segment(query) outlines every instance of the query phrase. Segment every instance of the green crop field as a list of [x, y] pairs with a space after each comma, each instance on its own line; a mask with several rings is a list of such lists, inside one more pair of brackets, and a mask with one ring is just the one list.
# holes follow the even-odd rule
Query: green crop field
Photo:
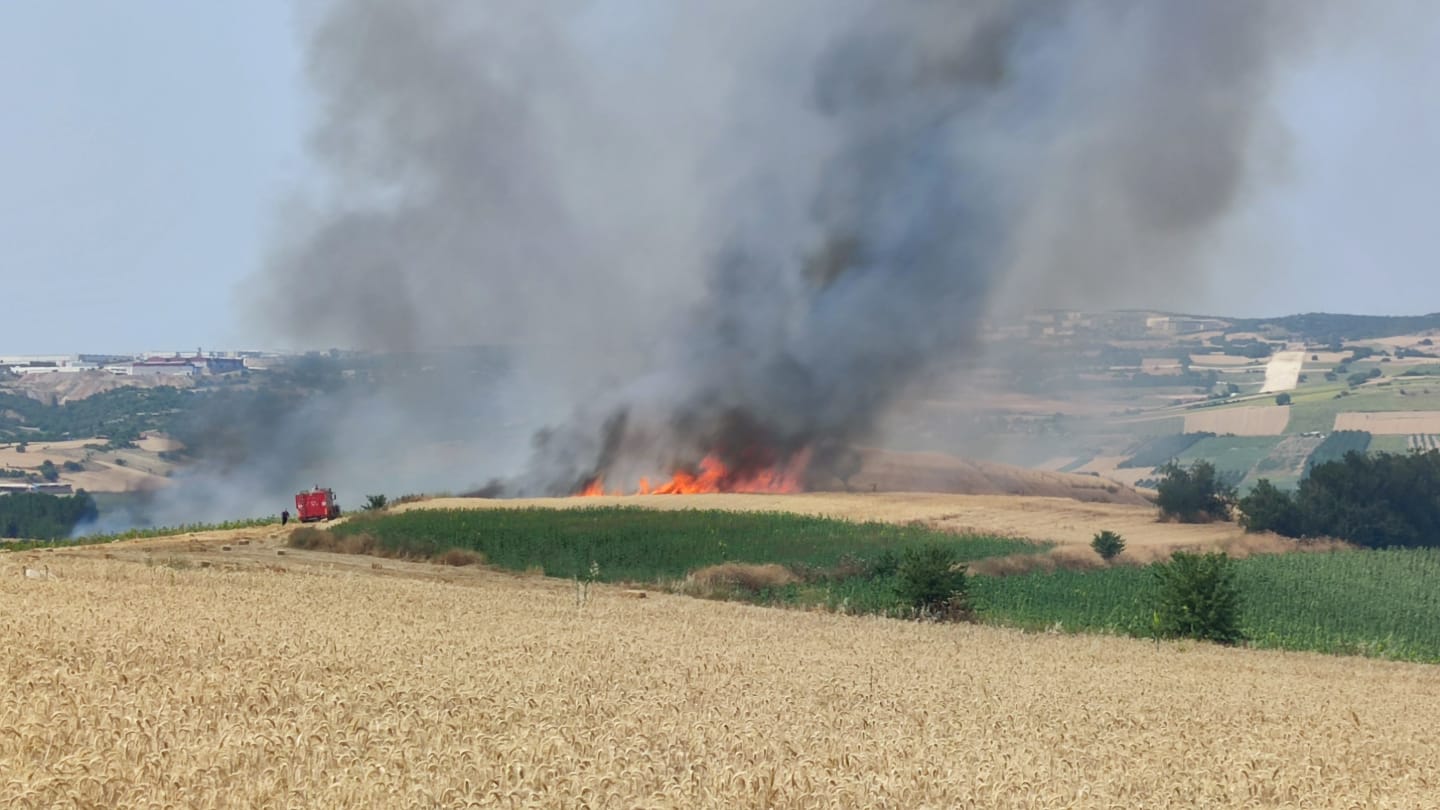
[[[1440, 662], [1440, 592], [1434, 585], [1440, 578], [1440, 549], [1363, 551], [1259, 556], [1233, 562], [1244, 601], [1241, 624], [1249, 644], [1260, 647], [1378, 656], [1398, 659]], [[1063, 571], [1000, 578], [972, 577], [971, 590], [978, 610], [987, 620], [1037, 629], [1059, 626], [1070, 631], [1110, 632], [1145, 637], [1152, 632], [1153, 576], [1149, 568], [1118, 567], [1089, 572]]]
[[1378, 387], [1371, 386], [1350, 390], [1348, 395], [1336, 398], [1337, 394], [1347, 391], [1346, 386], [1333, 384], [1293, 393], [1291, 417], [1286, 429], [1287, 434], [1315, 431], [1327, 433], [1333, 429], [1336, 415], [1343, 412], [1374, 411], [1440, 410], [1440, 383], [1427, 388], [1411, 382], [1400, 386]]
[[1241, 480], [1263, 459], [1269, 456], [1280, 440], [1278, 436], [1218, 436], [1199, 441], [1180, 454], [1177, 459], [1180, 464], [1187, 465], [1199, 460], [1207, 460], [1215, 466], [1216, 470], [1228, 479]]
[[1369, 444], [1369, 451], [1375, 453], [1384, 453], [1403, 454], [1410, 451], [1411, 436], [1398, 435], [1373, 435]]
[[[1011, 539], [954, 535], [922, 528], [873, 523], [863, 524], [785, 514], [685, 511], [669, 512], [609, 507], [573, 510], [429, 510], [361, 517], [331, 529], [337, 536], [369, 535], [389, 549], [422, 556], [460, 547], [480, 551], [492, 564], [512, 570], [543, 569], [548, 576], [585, 577], [594, 561], [597, 580], [664, 584], [701, 568], [726, 562], [779, 563], [797, 574], [790, 583], [722, 594], [762, 604], [898, 616], [909, 614], [897, 594], [895, 568], [882, 569], [875, 562], [924, 544], [944, 544], [962, 561], [1042, 550], [1044, 546]], [[1440, 595], [1433, 583], [1440, 580], [1440, 549], [1363, 551], [1258, 556], [1233, 562], [1244, 601], [1241, 624], [1249, 645], [1263, 647], [1440, 662]], [[1150, 636], [1154, 606], [1153, 572], [1149, 567], [1120, 566], [1092, 571], [1060, 571], [1003, 577], [973, 576], [969, 579], [974, 606], [983, 621], [1029, 628]]]
[[598, 580], [616, 582], [655, 582], [677, 579], [699, 568], [727, 562], [780, 564], [801, 569], [835, 567], [847, 558], [867, 559], [934, 542], [952, 549], [959, 561], [1046, 550], [1046, 545], [999, 537], [965, 536], [918, 527], [879, 523], [859, 523], [790, 514], [687, 510], [657, 511], [628, 506], [565, 510], [540, 509], [419, 510], [376, 516], [359, 516], [331, 529], [339, 536], [370, 535], [384, 548], [407, 556], [432, 557], [454, 547], [478, 551], [493, 565], [519, 571], [540, 567], [546, 574], [565, 578], [588, 574], [592, 562], [598, 566]]

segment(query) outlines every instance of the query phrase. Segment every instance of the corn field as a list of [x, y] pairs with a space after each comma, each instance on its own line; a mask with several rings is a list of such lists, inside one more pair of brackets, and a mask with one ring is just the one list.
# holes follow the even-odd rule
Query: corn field
[[447, 584], [318, 568], [172, 569], [104, 559], [98, 551], [45, 555], [45, 577], [29, 578], [20, 568], [30, 555], [0, 556], [0, 597], [7, 609], [6, 643], [0, 661], [0, 807], [86, 807], [643, 807], [950, 808], [1433, 807], [1440, 792], [1440, 669], [1421, 665], [1098, 637], [1036, 634], [979, 626], [930, 624], [772, 609], [654, 594], [642, 600], [601, 584], [579, 605], [567, 582], [481, 573], [469, 584]]
[[652, 582], [680, 578], [698, 568], [730, 561], [820, 567], [834, 566], [845, 557], [868, 557], [934, 542], [952, 548], [958, 561], [1017, 554], [1043, 552], [1049, 545], [999, 537], [962, 535], [922, 527], [875, 522], [861, 523], [795, 514], [704, 510], [661, 511], [630, 506], [574, 509], [438, 509], [355, 517], [331, 530], [339, 536], [369, 534], [388, 550], [410, 556], [431, 557], [455, 547], [479, 552], [493, 565], [517, 571], [539, 569], [554, 577], [584, 576], [595, 562], [600, 581]]
[[[1440, 662], [1440, 549], [1395, 549], [1253, 556], [1233, 563], [1242, 598], [1241, 628], [1251, 646]], [[1037, 629], [1058, 626], [1066, 630], [1112, 632], [1144, 637], [1150, 634], [1154, 606], [1153, 577], [1147, 568], [1119, 567], [1093, 571], [1063, 571], [1007, 577], [974, 577], [971, 588], [981, 613], [989, 620]]]

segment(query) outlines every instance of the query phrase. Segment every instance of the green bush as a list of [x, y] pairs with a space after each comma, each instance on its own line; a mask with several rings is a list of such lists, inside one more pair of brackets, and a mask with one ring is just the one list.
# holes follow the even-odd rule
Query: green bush
[[1292, 402], [1292, 396], [1287, 392], [1282, 392], [1275, 397], [1275, 404], [1281, 406], [1290, 405]]
[[1162, 479], [1157, 486], [1157, 505], [1161, 508], [1162, 519], [1173, 519], [1186, 523], [1195, 523], [1229, 519], [1236, 495], [1235, 488], [1219, 479], [1212, 463], [1201, 460], [1188, 467], [1183, 467], [1173, 461], [1161, 468]]
[[1175, 551], [1169, 563], [1157, 563], [1153, 569], [1158, 590], [1155, 611], [1157, 635], [1170, 638], [1181, 637], [1233, 645], [1244, 638], [1240, 628], [1241, 595], [1227, 554], [1213, 552], [1202, 555]]
[[901, 556], [896, 575], [896, 592], [902, 601], [923, 615], [938, 615], [944, 618], [967, 618], [971, 612], [968, 594], [968, 585], [965, 565], [958, 566], [955, 554], [951, 548], [936, 543], [906, 549]]
[[388, 501], [387, 497], [383, 494], [366, 495], [366, 502], [363, 508], [366, 511], [376, 511], [384, 509], [387, 505]]
[[1100, 557], [1108, 562], [1120, 554], [1124, 549], [1126, 544], [1121, 535], [1108, 530], [1104, 530], [1094, 535], [1090, 546]]

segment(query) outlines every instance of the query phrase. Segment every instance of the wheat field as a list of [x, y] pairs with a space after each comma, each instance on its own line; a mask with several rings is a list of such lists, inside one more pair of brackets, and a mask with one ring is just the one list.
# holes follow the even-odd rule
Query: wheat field
[[452, 583], [437, 582], [418, 564], [380, 572], [298, 565], [288, 555], [269, 565], [190, 567], [179, 558], [150, 564], [78, 554], [40, 556], [47, 566], [28, 578], [16, 558], [0, 558], [0, 596], [7, 608], [7, 642], [0, 660], [0, 807], [805, 807], [894, 808], [1433, 807], [1440, 803], [1440, 668], [1111, 638], [1053, 635], [776, 610], [653, 594], [644, 599], [597, 585], [582, 605], [572, 583], [482, 572]]

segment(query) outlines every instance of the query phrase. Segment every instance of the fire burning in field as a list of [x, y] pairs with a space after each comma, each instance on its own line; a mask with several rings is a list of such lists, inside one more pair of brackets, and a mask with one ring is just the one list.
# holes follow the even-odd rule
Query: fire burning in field
[[728, 465], [719, 455], [712, 453], [705, 456], [693, 468], [675, 471], [668, 481], [654, 486], [647, 477], [641, 477], [634, 492], [606, 489], [603, 476], [596, 476], [577, 492], [578, 496], [622, 495], [629, 494], [652, 495], [719, 493], [794, 493], [804, 491], [804, 477], [812, 453], [807, 449], [794, 454], [788, 460], [764, 466], [744, 465]]

